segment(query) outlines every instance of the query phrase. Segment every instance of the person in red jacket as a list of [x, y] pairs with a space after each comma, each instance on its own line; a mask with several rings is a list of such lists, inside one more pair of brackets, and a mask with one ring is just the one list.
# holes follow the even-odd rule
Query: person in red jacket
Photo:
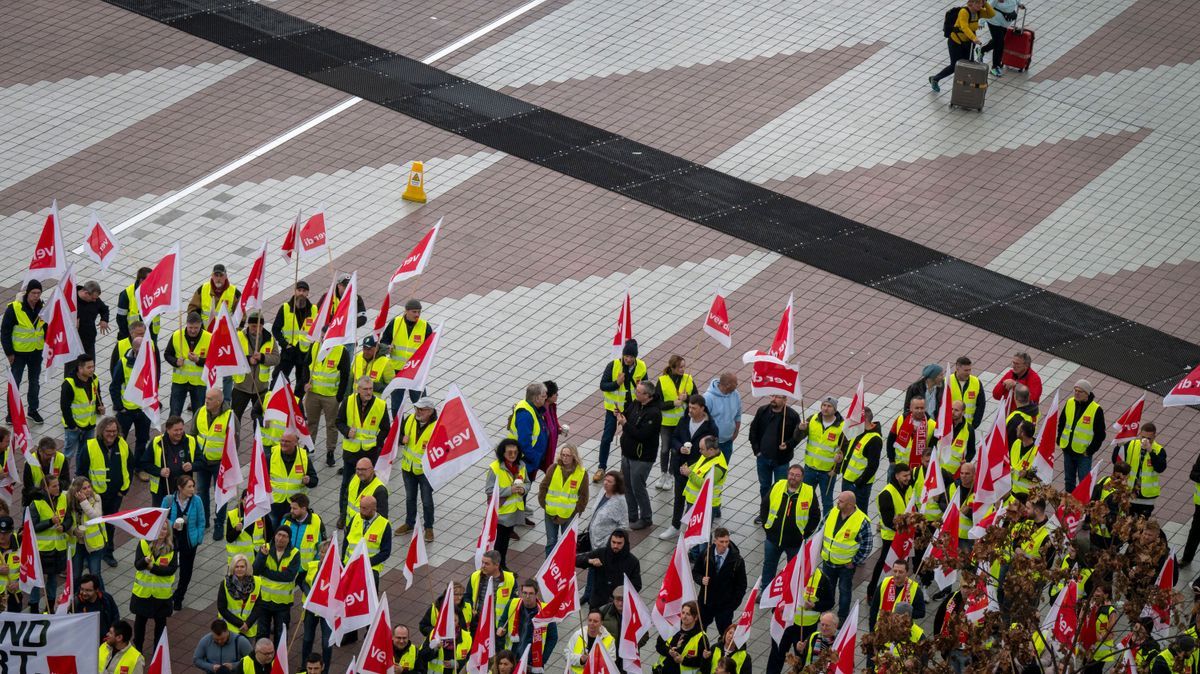
[[[1005, 373], [993, 389], [992, 395], [995, 400], [1004, 400], [1017, 384], [1025, 384], [1030, 390], [1030, 402], [1035, 405], [1039, 405], [1043, 387], [1041, 378], [1031, 367], [1031, 358], [1027, 352], [1016, 352], [1012, 358], [1012, 368]], [[1011, 398], [1006, 413], [1011, 413], [1015, 408]]]

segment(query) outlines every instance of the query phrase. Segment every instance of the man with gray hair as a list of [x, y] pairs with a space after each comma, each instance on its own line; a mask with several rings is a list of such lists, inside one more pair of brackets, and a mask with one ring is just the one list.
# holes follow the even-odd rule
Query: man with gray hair
[[[992, 397], [997, 400], [1004, 400], [1018, 384], [1023, 384], [1029, 388], [1031, 402], [1035, 405], [1039, 404], [1043, 387], [1040, 376], [1031, 367], [1031, 358], [1027, 352], [1018, 352], [1013, 355], [1011, 363], [1012, 367], [1002, 376], [993, 389]], [[1015, 407], [1011, 399], [1006, 414], [1011, 413]]]
[[[77, 323], [78, 332], [84, 353], [96, 354], [97, 324], [98, 319], [99, 334], [106, 335], [109, 331], [109, 307], [100, 299], [101, 288], [98, 282], [92, 280], [79, 285], [76, 291]], [[72, 364], [67, 365], [67, 374], [71, 373]]]
[[238, 671], [244, 674], [271, 674], [275, 655], [275, 647], [269, 638], [260, 638], [255, 642], [254, 652], [244, 657], [241, 662]]
[[647, 481], [657, 456], [657, 451], [661, 421], [661, 411], [657, 405], [655, 385], [646, 379], [637, 384], [634, 399], [626, 404], [622, 412], [617, 415], [618, 423], [621, 427], [620, 444], [622, 455], [622, 474], [627, 486], [626, 498], [631, 529], [636, 530], [644, 529], [652, 525], [651, 504]]
[[[539, 381], [533, 381], [526, 386], [524, 398], [514, 405], [508, 420], [508, 437], [516, 440], [523, 454], [530, 483], [534, 481], [545, 454], [549, 436], [545, 421], [545, 407], [547, 392], [545, 385]], [[527, 504], [526, 513], [531, 513]]]

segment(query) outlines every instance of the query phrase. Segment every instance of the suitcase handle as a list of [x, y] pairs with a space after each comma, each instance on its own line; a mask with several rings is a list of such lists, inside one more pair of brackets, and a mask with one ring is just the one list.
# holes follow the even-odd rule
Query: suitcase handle
[[1025, 28], [1025, 22], [1027, 13], [1027, 9], [1023, 4], [1018, 6], [1018, 9], [1020, 13], [1021, 23], [1020, 28], [1017, 29], [1017, 32], [1024, 32]]

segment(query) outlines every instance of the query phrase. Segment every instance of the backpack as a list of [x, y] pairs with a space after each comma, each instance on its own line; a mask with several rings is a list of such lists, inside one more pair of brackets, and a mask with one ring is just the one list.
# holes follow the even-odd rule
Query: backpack
[[960, 10], [965, 9], [965, 7], [954, 7], [946, 11], [944, 18], [943, 31], [944, 37], [950, 38], [955, 30], [955, 26]]

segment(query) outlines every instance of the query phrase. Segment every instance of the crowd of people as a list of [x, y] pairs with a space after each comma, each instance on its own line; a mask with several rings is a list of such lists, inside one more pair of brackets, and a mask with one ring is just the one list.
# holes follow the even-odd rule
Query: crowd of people
[[[435, 540], [437, 500], [422, 468], [422, 455], [438, 421], [437, 402], [419, 390], [380, 398], [391, 378], [432, 334], [419, 301], [411, 300], [381, 334], [321, 356], [307, 332], [318, 313], [302, 280], [268, 325], [258, 312], [248, 313], [237, 333], [251, 370], [209, 389], [201, 378], [213, 316], [239, 299], [221, 264], [193, 295], [183, 326], [167, 336], [140, 318], [133, 292], [149, 271], [143, 268], [120, 296], [106, 388], [101, 386], [95, 359], [96, 337], [111, 330], [98, 284], [79, 286], [79, 329], [86, 353], [66, 368], [60, 391], [63, 434], [42, 436], [23, 472], [19, 506], [0, 512], [0, 559], [8, 611], [51, 612], [70, 559], [76, 591], [70, 609], [102, 616], [101, 672], [143, 672], [148, 635], [155, 641], [187, 597], [197, 555], [223, 555], [229, 571], [218, 588], [210, 631], [195, 645], [194, 666], [205, 672], [268, 672], [281, 634], [290, 624], [334, 535], [347, 555], [363, 540], [377, 578], [393, 555], [394, 538], [419, 530], [426, 542]], [[685, 603], [676, 634], [656, 637], [654, 670], [662, 674], [751, 674], [751, 654], [734, 639], [735, 623], [750, 586], [745, 551], [762, 550], [761, 587], [819, 530], [821, 566], [812, 573], [785, 633], [760, 660], [769, 674], [812, 663], [831, 649], [840, 624], [850, 615], [856, 572], [877, 555], [868, 583], [869, 625], [889, 614], [910, 623], [914, 642], [926, 638], [919, 624], [935, 601], [938, 634], [977, 587], [965, 572], [959, 590], [934, 592], [918, 558], [883, 562], [929, 471], [940, 471], [948, 489], [919, 513], [935, 527], [952, 499], [960, 503], [959, 545], [970, 548], [977, 448], [987, 406], [1008, 405], [1004, 417], [1013, 477], [1009, 508], [1036, 530], [1052, 527], [1031, 470], [1044, 387], [1027, 354], [1018, 352], [992, 391], [985, 390], [969, 357], [958, 358], [950, 372], [929, 364], [905, 393], [902, 409], [885, 429], [866, 406], [860, 423], [844, 418], [837, 398], [825, 397], [812, 415], [801, 415], [784, 395], [771, 396], [755, 409], [746, 434], [759, 485], [754, 531], [734, 531], [718, 522], [710, 542], [689, 552], [698, 601]], [[531, 382], [515, 405], [480, 486], [482, 494], [499, 493], [497, 541], [474, 573], [454, 587], [457, 639], [430, 640], [442, 600], [433, 598], [414, 635], [407, 624], [394, 627], [396, 671], [444, 673], [463, 670], [490, 578], [496, 600], [497, 672], [511, 674], [528, 645], [530, 671], [542, 672], [556, 652], [578, 674], [597, 640], [623, 670], [615, 649], [627, 578], [638, 591], [658, 580], [644, 578], [631, 533], [659, 526], [658, 538], [673, 540], [708, 476], [713, 475], [713, 517], [721, 520], [727, 475], [741, 435], [743, 406], [736, 372], [720, 373], [701, 392], [684, 356], [672, 355], [656, 377], [632, 339], [600, 371], [604, 421], [596, 470], [590, 472], [559, 412], [556, 382]], [[582, 522], [577, 568], [587, 571], [581, 629], [560, 638], [556, 625], [534, 626], [541, 599], [530, 569], [512, 570], [509, 545], [542, 517], [548, 556], [572, 522]], [[227, 428], [243, 432], [247, 422], [261, 427], [273, 497], [270, 515], [247, 523], [242, 499], [218, 510], [211, 499]], [[1095, 485], [1095, 499], [1107, 502], [1119, 482], [1131, 492], [1130, 514], [1151, 524], [1168, 456], [1149, 421], [1132, 441], [1114, 448], [1109, 474]], [[0, 337], [15, 379], [26, 382], [26, 416], [40, 425], [38, 380], [44, 331], [40, 284], [32, 281], [5, 312]], [[1056, 435], [1068, 492], [1086, 477], [1107, 436], [1104, 414], [1088, 381], [1079, 379], [1059, 416]], [[169, 415], [159, 435], [123, 390], [143, 341], [152, 340], [170, 371]], [[114, 528], [87, 522], [118, 511], [132, 490], [142, 489], [170, 515], [156, 540], [135, 542], [131, 570], [116, 556]], [[291, 380], [316, 447], [307, 451], [295, 429], [262, 418], [277, 377]], [[47, 587], [24, 596], [16, 581], [22, 512], [31, 517]], [[374, 468], [391, 424], [401, 424], [404, 518]], [[327, 622], [300, 612], [301, 653], [309, 674], [328, 671], [332, 656]], [[1194, 657], [1187, 636], [1159, 650], [1142, 625], [1138, 655], [1156, 674], [1179, 657]], [[950, 400], [949, 448], [932, 465], [940, 407]], [[131, 597], [119, 604], [105, 588], [106, 575], [133, 574]], [[311, 492], [337, 488], [338, 512], [314, 513]], [[1095, 550], [1120, 544], [1095, 520], [1088, 532]], [[1023, 553], [1060, 564], [1042, 533]], [[356, 301], [359, 326], [367, 322], [362, 298], [347, 298], [343, 281], [330, 302]], [[651, 489], [670, 493], [671, 513], [655, 512]], [[1190, 564], [1200, 540], [1194, 521], [1182, 561]], [[944, 657], [961, 671], [967, 656], [948, 652]], [[7, 450], [13, 433], [0, 426], [0, 448]], [[887, 470], [884, 489], [872, 494], [880, 468]], [[1083, 566], [1086, 555], [1073, 555], [1068, 563]], [[319, 427], [325, 421], [323, 468]], [[1200, 460], [1191, 476], [1200, 485]]]

